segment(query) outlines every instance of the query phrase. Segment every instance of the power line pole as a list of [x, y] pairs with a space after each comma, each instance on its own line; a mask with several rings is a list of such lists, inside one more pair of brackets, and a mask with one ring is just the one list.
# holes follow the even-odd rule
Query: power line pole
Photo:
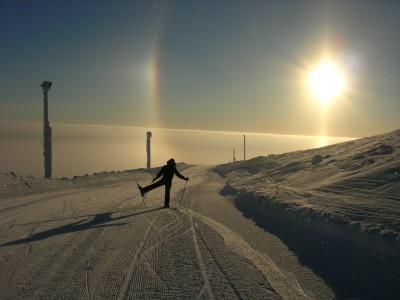
[[44, 167], [45, 171], [44, 178], [50, 179], [52, 174], [52, 129], [50, 126], [48, 116], [48, 92], [51, 88], [52, 82], [48, 81], [44, 81], [41, 85], [43, 91], [44, 99], [43, 97], [44, 109], [44, 121], [43, 134], [44, 140], [43, 144], [44, 150], [43, 154], [44, 158]]
[[152, 134], [151, 132], [147, 132], [147, 141], [146, 145], [147, 159], [147, 169], [150, 170], [151, 166], [151, 140]]
[[244, 141], [244, 160], [246, 160], [246, 139], [245, 135], [243, 135]]

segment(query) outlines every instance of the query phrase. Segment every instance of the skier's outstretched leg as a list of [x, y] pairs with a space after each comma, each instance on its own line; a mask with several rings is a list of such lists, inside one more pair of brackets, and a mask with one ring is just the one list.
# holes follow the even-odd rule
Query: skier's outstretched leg
[[139, 188], [142, 196], [148, 192], [165, 184], [163, 180], [160, 180], [148, 186], [144, 187], [141, 187], [139, 184]]

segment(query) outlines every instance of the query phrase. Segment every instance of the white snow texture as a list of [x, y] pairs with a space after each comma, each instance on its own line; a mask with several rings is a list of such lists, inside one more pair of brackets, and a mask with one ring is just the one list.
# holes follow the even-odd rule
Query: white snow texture
[[215, 167], [177, 164], [178, 171], [191, 178], [184, 189], [185, 182], [175, 178], [171, 193], [172, 209], [160, 208], [164, 195], [163, 187], [149, 193], [143, 206], [132, 172], [142, 186], [148, 184], [159, 169], [101, 173], [51, 180], [19, 176], [13, 173], [0, 174], [0, 299], [336, 299], [396, 299], [400, 277], [400, 130], [389, 133], [320, 148], [256, 158]]

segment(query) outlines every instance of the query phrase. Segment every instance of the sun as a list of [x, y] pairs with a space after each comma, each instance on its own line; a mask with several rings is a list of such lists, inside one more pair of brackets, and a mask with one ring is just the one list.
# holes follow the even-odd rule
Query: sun
[[340, 95], [343, 90], [344, 86], [344, 82], [343, 77], [338, 70], [333, 64], [328, 61], [325, 61], [319, 66], [314, 70], [313, 70], [309, 76], [309, 82], [311, 89], [313, 93], [323, 105], [329, 104], [330, 100]]

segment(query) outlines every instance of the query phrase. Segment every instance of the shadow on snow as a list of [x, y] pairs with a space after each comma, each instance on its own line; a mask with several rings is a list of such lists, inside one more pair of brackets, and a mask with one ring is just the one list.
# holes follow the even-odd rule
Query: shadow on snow
[[[79, 216], [74, 216], [73, 218], [89, 217], [92, 219], [90, 221], [83, 223], [86, 220], [82, 220], [51, 229], [31, 235], [25, 238], [9, 242], [1, 245], [2, 246], [8, 246], [26, 243], [46, 239], [58, 235], [74, 232], [86, 230], [96, 228], [100, 228], [114, 226], [122, 226], [128, 223], [124, 223], [106, 224], [108, 223], [143, 214], [159, 210], [162, 208], [155, 208], [139, 212], [129, 214], [118, 217], [113, 218], [112, 214], [120, 211], [105, 212], [93, 215]], [[69, 218], [62, 218], [58, 219], [54, 219], [35, 223], [39, 223], [61, 220]], [[27, 223], [18, 226], [33, 224], [33, 223]]]
[[244, 216], [254, 221], [256, 225], [273, 234], [283, 241], [297, 256], [302, 264], [309, 267], [333, 289], [338, 299], [393, 299], [398, 297], [398, 287], [400, 283], [400, 255], [386, 257], [369, 249], [363, 249], [356, 247], [350, 242], [333, 237], [316, 230], [310, 230], [273, 211], [261, 213], [256, 201], [244, 195], [235, 198], [235, 206], [242, 212]]

